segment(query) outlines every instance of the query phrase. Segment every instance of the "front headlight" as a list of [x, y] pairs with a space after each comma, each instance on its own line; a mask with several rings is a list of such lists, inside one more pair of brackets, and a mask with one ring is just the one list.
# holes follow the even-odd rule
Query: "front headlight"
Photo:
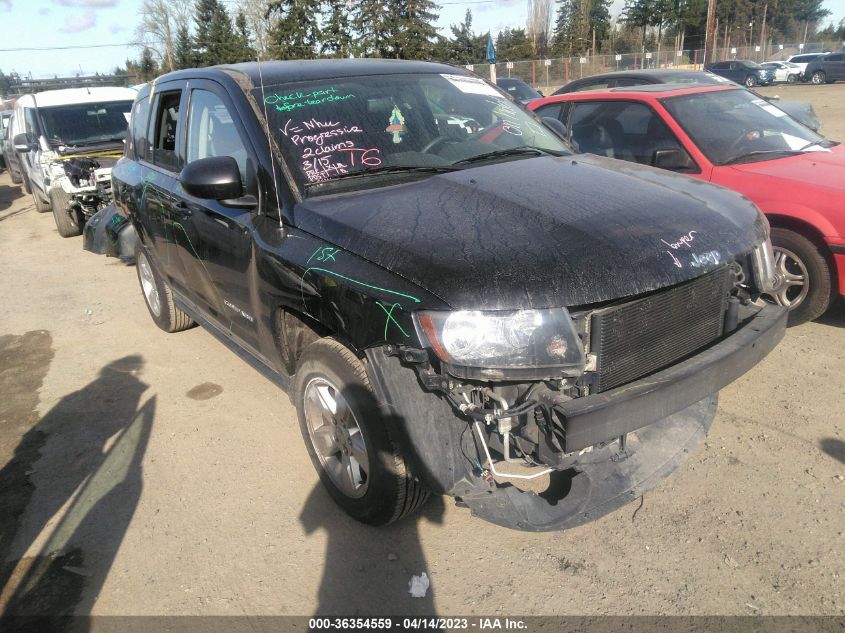
[[452, 366], [497, 369], [567, 369], [582, 371], [585, 365], [584, 349], [566, 308], [506, 311], [423, 311], [413, 314], [418, 336], [442, 361]]
[[776, 272], [772, 244], [770, 238], [763, 242], [754, 248], [752, 255], [752, 260], [756, 282], [759, 290], [763, 293], [771, 293], [775, 291], [780, 283], [780, 279]]

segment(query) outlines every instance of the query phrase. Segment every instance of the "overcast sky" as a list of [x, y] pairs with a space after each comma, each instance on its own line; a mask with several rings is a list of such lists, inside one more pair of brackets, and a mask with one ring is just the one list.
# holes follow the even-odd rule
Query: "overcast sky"
[[[32, 73], [34, 77], [63, 76], [79, 73], [110, 72], [117, 65], [122, 65], [127, 57], [137, 58], [139, 51], [124, 44], [132, 40], [141, 0], [0, 0], [0, 49], [27, 47], [65, 47], [96, 44], [121, 44], [110, 48], [74, 49], [43, 51], [0, 51], [0, 70], [7, 72]], [[442, 0], [438, 26], [447, 34], [449, 25], [462, 21], [467, 7], [473, 11], [473, 27], [476, 32], [491, 30], [494, 34], [505, 27], [521, 27], [525, 25], [527, 0]], [[837, 22], [845, 17], [845, 0], [826, 0], [824, 6], [833, 12], [832, 19]], [[624, 0], [614, 0], [614, 15], [621, 9]], [[228, 7], [237, 6], [236, 0], [225, 0]]]

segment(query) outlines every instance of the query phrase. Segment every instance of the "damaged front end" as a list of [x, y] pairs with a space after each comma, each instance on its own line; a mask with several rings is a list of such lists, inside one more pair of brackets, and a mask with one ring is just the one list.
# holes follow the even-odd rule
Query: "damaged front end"
[[[418, 335], [427, 350], [388, 345], [368, 353], [374, 379], [398, 418], [416, 421], [404, 426], [407, 445], [418, 447], [415, 466], [432, 489], [453, 495], [477, 515], [496, 524], [523, 530], [555, 530], [571, 527], [602, 516], [647, 491], [677, 467], [704, 437], [715, 416], [718, 391], [757, 364], [784, 336], [786, 311], [762, 302], [758, 296], [774, 284], [767, 242], [746, 256], [689, 281], [643, 295], [581, 308], [500, 312], [421, 312], [414, 316]], [[431, 433], [449, 410], [466, 423], [444, 437], [458, 457], [451, 463], [433, 463], [431, 456], [444, 436]], [[419, 384], [441, 398], [419, 393]]]
[[52, 187], [60, 187], [66, 195], [67, 207], [64, 211], [71, 214], [75, 214], [78, 225], [82, 226], [86, 220], [108, 205], [112, 204], [111, 177], [111, 170], [121, 154], [113, 152], [86, 154], [67, 156], [57, 155], [51, 166]]

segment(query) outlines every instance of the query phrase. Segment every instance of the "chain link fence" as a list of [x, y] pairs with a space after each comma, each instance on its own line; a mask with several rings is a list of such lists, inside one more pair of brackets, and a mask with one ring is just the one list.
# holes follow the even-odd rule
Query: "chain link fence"
[[[649, 69], [677, 69], [702, 70], [704, 63], [704, 51], [700, 49], [678, 51], [662, 49], [654, 52], [603, 55], [516, 61], [499, 61], [496, 65], [496, 77], [501, 78], [507, 77], [521, 79], [545, 94], [549, 94], [568, 82], [582, 77], [614, 71]], [[720, 48], [715, 50], [714, 61], [740, 59], [758, 62], [786, 60], [789, 56], [798, 54], [845, 50], [845, 42], [819, 42], [803, 44], [772, 44]], [[467, 65], [466, 68], [484, 77], [489, 77], [489, 63]]]

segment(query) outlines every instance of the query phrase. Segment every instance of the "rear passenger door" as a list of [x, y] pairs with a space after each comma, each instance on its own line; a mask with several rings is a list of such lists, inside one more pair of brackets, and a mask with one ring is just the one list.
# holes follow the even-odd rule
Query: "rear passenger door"
[[833, 54], [828, 56], [824, 64], [824, 69], [827, 74], [829, 80], [841, 80], [845, 79], [845, 55], [841, 54]]
[[[191, 299], [227, 333], [235, 336], [252, 348], [257, 349], [257, 313], [251, 290], [255, 263], [253, 255], [252, 219], [255, 207], [241, 207], [220, 201], [195, 198], [178, 186], [173, 213], [177, 257], [181, 264], [182, 282]], [[205, 80], [190, 80], [188, 87], [188, 103], [186, 111], [186, 164], [208, 157], [232, 156], [238, 164], [245, 195], [257, 193], [255, 154], [234, 105], [225, 90], [216, 82]]]

